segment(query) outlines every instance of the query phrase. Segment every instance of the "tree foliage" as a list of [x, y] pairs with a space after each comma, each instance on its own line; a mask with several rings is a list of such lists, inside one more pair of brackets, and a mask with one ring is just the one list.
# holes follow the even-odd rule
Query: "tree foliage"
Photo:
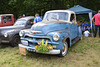
[[100, 2], [99, 0], [0, 0], [0, 7], [1, 5], [0, 10], [0, 14], [2, 14], [7, 13], [5, 14], [10, 13], [11, 13], [15, 15], [15, 17], [17, 17], [23, 14], [28, 15], [34, 15], [35, 13], [39, 13], [41, 15], [42, 14], [43, 15], [46, 11], [50, 10], [54, 10], [63, 9], [64, 10], [74, 6], [75, 5], [80, 5], [84, 7], [89, 8], [96, 11], [99, 10], [99, 6]]

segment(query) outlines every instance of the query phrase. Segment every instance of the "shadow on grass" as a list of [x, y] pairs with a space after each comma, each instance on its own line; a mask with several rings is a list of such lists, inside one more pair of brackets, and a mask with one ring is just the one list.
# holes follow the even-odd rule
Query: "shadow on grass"
[[0, 44], [0, 48], [4, 48], [11, 47], [11, 45], [7, 43], [5, 44]]
[[46, 58], [50, 59], [52, 57], [58, 57], [58, 55], [45, 54], [39, 53], [28, 53], [26, 57], [29, 58], [42, 58], [40, 59]]
[[22, 55], [21, 56], [27, 59], [31, 60], [42, 61], [46, 60], [46, 61], [50, 60], [53, 61], [51, 60], [57, 61], [55, 60], [62, 58], [60, 59], [64, 59], [64, 57], [60, 57], [57, 55], [46, 54], [38, 53], [30, 53], [28, 52], [26, 56]]
[[54, 64], [60, 63], [61, 64], [67, 60], [64, 59], [68, 59], [68, 56], [62, 57], [60, 57], [56, 55], [43, 54], [39, 53], [29, 53], [25, 56], [22, 55], [21, 58], [22, 56], [25, 60], [29, 60], [34, 62], [34, 61], [38, 63], [47, 64], [53, 65]]

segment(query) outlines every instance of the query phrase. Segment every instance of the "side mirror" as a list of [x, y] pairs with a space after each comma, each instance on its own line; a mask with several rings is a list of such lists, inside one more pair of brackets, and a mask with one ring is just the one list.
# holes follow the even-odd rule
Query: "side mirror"
[[76, 21], [72, 21], [72, 24], [75, 25], [78, 23]]
[[74, 22], [71, 24], [75, 25], [77, 23]]

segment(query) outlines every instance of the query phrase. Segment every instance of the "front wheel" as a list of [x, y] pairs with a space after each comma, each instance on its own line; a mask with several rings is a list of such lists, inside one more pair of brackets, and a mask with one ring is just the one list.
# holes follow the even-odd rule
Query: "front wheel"
[[66, 41], [63, 46], [63, 48], [60, 52], [60, 55], [58, 56], [62, 57], [66, 56], [68, 49], [68, 43]]
[[20, 37], [17, 35], [16, 35], [12, 38], [11, 45], [13, 47], [19, 46], [18, 45], [21, 41], [20, 42]]

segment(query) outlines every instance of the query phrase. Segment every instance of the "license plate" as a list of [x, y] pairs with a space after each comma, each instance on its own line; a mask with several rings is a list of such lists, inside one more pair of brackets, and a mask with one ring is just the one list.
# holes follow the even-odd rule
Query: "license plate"
[[21, 43], [24, 45], [28, 45], [28, 41], [22, 40], [21, 39]]
[[26, 48], [20, 47], [19, 48], [19, 53], [26, 56]]

